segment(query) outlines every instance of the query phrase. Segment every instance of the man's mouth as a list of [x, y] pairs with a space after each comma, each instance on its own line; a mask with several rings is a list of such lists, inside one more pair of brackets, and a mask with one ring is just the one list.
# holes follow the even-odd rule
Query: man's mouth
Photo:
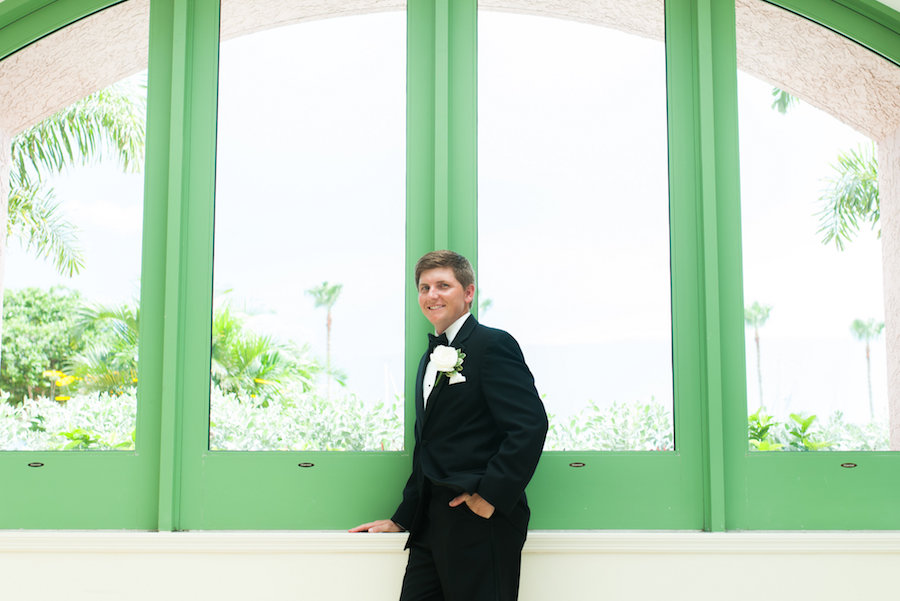
[[432, 306], [430, 306], [426, 307], [430, 310], [433, 310], [440, 309], [444, 307], [444, 305], [436, 305]]

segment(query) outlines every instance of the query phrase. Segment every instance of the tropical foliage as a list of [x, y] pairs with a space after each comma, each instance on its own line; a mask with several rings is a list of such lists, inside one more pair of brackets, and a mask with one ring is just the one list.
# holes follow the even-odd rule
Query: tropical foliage
[[751, 450], [760, 451], [780, 451], [869, 450], [889, 450], [889, 437], [887, 423], [873, 421], [862, 425], [847, 421], [841, 411], [836, 411], [823, 422], [814, 414], [791, 413], [787, 419], [780, 420], [761, 409], [748, 417], [748, 438]]
[[651, 399], [648, 403], [635, 402], [631, 403], [616, 402], [605, 408], [601, 407], [592, 401], [583, 409], [565, 421], [553, 415], [549, 416], [550, 424], [544, 450], [587, 450], [626, 451], [633, 450], [666, 451], [675, 449], [671, 410]]
[[377, 403], [370, 406], [351, 393], [333, 399], [294, 389], [284, 396], [284, 403], [272, 403], [265, 407], [245, 402], [236, 395], [224, 393], [214, 388], [211, 393], [210, 448], [214, 450], [235, 450], [254, 451], [277, 450], [356, 451], [384, 451], [401, 450], [403, 446], [402, 398], [396, 398], [391, 404]]
[[88, 96], [15, 136], [12, 142], [12, 162], [7, 227], [8, 238], [19, 240], [25, 248], [37, 256], [50, 260], [60, 274], [72, 276], [84, 267], [84, 258], [77, 241], [77, 227], [63, 215], [53, 189], [45, 183], [47, 175], [61, 172], [69, 165], [86, 164], [111, 154], [128, 170], [137, 171], [142, 167], [144, 150], [146, 101], [145, 87], [140, 80], [129, 79]]
[[786, 91], [774, 86], [771, 93], [774, 99], [771, 106], [775, 110], [783, 115], [787, 113], [791, 108], [799, 103], [799, 99]]
[[246, 327], [247, 315], [235, 310], [227, 303], [221, 303], [214, 311], [212, 325], [211, 376], [212, 384], [225, 394], [231, 394], [257, 405], [268, 406], [273, 400], [284, 401], [286, 392], [291, 386], [303, 393], [310, 391], [315, 376], [321, 369], [309, 355], [307, 348], [280, 342], [269, 336], [259, 334]]
[[0, 401], [0, 449], [7, 450], [121, 450], [134, 448], [134, 437], [136, 406], [135, 394], [112, 395], [102, 394], [77, 395], [62, 403], [45, 398], [40, 398], [17, 405]]
[[86, 342], [81, 350], [73, 355], [66, 363], [66, 372], [82, 382], [80, 389], [86, 392], [103, 392], [122, 394], [137, 385], [138, 353], [139, 311], [134, 303], [115, 306], [86, 304], [79, 307], [71, 333], [81, 339], [85, 332], [92, 331], [97, 334]]
[[48, 290], [29, 288], [17, 291], [6, 291], [3, 300], [3, 318], [2, 353], [0, 357], [0, 388], [8, 394], [10, 402], [17, 404], [26, 399], [33, 400], [40, 396], [56, 397], [58, 379], [47, 378], [43, 373], [57, 371], [62, 375], [70, 358], [84, 349], [84, 340], [90, 338], [84, 330], [81, 336], [74, 334], [78, 309], [84, 304], [79, 292], [60, 287], [55, 287]]
[[112, 307], [87, 304], [77, 291], [58, 286], [47, 290], [32, 288], [4, 292], [4, 311], [3, 352], [0, 356], [0, 388], [10, 395], [10, 402], [17, 403], [44, 395], [62, 401], [76, 392], [105, 392], [119, 394], [135, 387], [137, 380], [138, 309], [131, 305]]
[[[266, 451], [289, 450], [391, 451], [403, 448], [402, 399], [395, 399], [391, 405], [379, 404], [370, 407], [351, 394], [332, 401], [307, 392], [293, 391], [288, 402], [263, 406], [245, 402], [236, 396], [211, 387], [210, 449], [218, 450]], [[98, 394], [75, 395], [63, 404], [44, 398], [16, 406], [0, 401], [0, 450], [113, 450], [134, 448], [135, 434], [136, 396], [133, 391], [122, 395]]]
[[851, 242], [858, 232], [861, 224], [867, 223], [880, 235], [880, 229], [876, 229], [880, 219], [880, 201], [878, 181], [878, 166], [873, 143], [866, 146], [840, 153], [834, 169], [836, 173], [828, 183], [828, 187], [821, 197], [822, 207], [818, 213], [819, 221], [818, 233], [822, 235], [822, 243], [826, 245], [833, 242], [839, 250], [843, 250], [846, 243]]

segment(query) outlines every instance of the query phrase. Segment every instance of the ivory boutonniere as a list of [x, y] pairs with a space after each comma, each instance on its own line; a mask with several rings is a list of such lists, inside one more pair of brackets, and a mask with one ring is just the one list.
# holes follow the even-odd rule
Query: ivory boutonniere
[[434, 363], [438, 372], [438, 382], [440, 381], [440, 377], [444, 375], [448, 376], [448, 384], [452, 385], [467, 380], [461, 373], [463, 362], [466, 355], [459, 349], [453, 347], [440, 345], [436, 347], [429, 357]]

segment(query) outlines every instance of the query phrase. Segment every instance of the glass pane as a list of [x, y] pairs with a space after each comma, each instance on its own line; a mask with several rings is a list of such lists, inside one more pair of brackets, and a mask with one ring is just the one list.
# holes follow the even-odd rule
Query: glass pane
[[[15, 78], [18, 71], [30, 74], [11, 95], [0, 93], [11, 143], [1, 150], [11, 162], [0, 160], [0, 176], [8, 181], [8, 207], [6, 263], [1, 269], [3, 288], [2, 345], [0, 352], [0, 450], [134, 450], [137, 397], [138, 337], [143, 197], [143, 157], [145, 136], [147, 12], [122, 4], [53, 34], [5, 60], [2, 78]], [[71, 62], [68, 49], [75, 47], [84, 50]]]
[[[661, 29], [650, 37], [635, 36], [624, 23], [610, 22], [608, 27], [541, 17], [483, 11], [479, 12], [479, 299], [481, 321], [510, 331], [520, 342], [551, 419], [547, 450], [670, 450], [674, 449], [665, 57]], [[647, 22], [661, 22], [661, 14], [647, 16]], [[522, 294], [537, 287], [540, 294]]]
[[[210, 449], [219, 450], [393, 450], [402, 449], [405, 207], [405, 13], [392, 12], [307, 22], [263, 31], [224, 42], [221, 47], [214, 260], [214, 299], [211, 379]], [[248, 3], [226, 2], [222, 9], [230, 14]]]
[[[885, 179], [879, 162], [881, 124], [900, 117], [897, 95], [900, 69], [850, 41], [792, 14], [757, 1], [738, 11], [740, 70], [738, 74], [740, 132], [742, 228], [749, 448], [760, 451], [887, 450], [889, 446], [889, 391], [887, 373], [891, 358], [885, 343], [891, 332], [885, 329], [885, 270], [883, 245], [897, 243], [882, 236], [878, 196]], [[792, 39], [805, 40], [801, 48]]]

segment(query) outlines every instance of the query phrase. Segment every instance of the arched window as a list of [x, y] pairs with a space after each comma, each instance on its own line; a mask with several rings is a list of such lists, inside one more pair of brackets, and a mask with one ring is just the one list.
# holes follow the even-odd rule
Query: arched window
[[[7, 235], [0, 251], [0, 279], [3, 291], [3, 343], [0, 352], [0, 446], [7, 485], [19, 492], [8, 497], [4, 509], [8, 526], [48, 528], [80, 524], [90, 527], [153, 527], [156, 521], [153, 487], [158, 472], [159, 434], [152, 417], [156, 408], [153, 377], [141, 382], [143, 351], [148, 348], [141, 331], [142, 255], [148, 246], [145, 234], [158, 225], [146, 218], [144, 172], [149, 2], [133, 0], [88, 15], [58, 31], [37, 31], [49, 34], [4, 59], [0, 82], [0, 192]], [[60, 489], [77, 490], [78, 501], [46, 512], [46, 499]]]
[[[3, 286], [20, 289], [33, 280], [45, 291], [31, 312], [64, 302], [47, 327], [74, 337], [67, 358], [105, 347], [122, 389], [91, 390], [99, 418], [56, 423], [87, 394], [85, 362], [51, 363], [47, 350], [36, 353], [41, 389], [0, 378], [0, 469], [11, 495], [0, 496], [0, 528], [339, 529], [391, 513], [409, 471], [413, 439], [412, 377], [429, 327], [420, 316], [410, 278], [415, 259], [434, 248], [452, 248], [472, 258], [479, 278], [478, 311], [485, 324], [508, 328], [521, 342], [556, 426], [528, 492], [535, 529], [789, 529], [897, 528], [896, 450], [898, 314], [898, 34], [898, 14], [873, 0], [583, 3], [441, 1], [321, 3], [126, 0], [77, 3], [9, 0], [0, 4], [0, 194], [9, 207], [8, 228], [23, 227], [10, 200], [15, 136], [95, 92], [147, 69], [146, 157], [140, 174], [121, 175], [91, 162], [85, 191], [74, 192], [75, 169], [52, 181], [62, 213], [86, 233], [82, 299], [90, 298], [97, 324], [90, 326], [73, 295], [51, 291], [32, 260], [9, 239]], [[830, 180], [843, 181], [831, 164], [864, 174], [877, 161], [878, 206], [865, 202], [826, 211]], [[856, 218], [861, 232], [839, 252], [825, 226], [846, 215]], [[24, 297], [8, 300], [4, 328], [43, 327], [39, 319], [22, 320]], [[25, 356], [20, 338], [0, 347], [1, 374]], [[37, 420], [35, 396], [56, 413]], [[23, 446], [42, 437], [68, 449]], [[133, 311], [103, 313], [93, 300]]]

